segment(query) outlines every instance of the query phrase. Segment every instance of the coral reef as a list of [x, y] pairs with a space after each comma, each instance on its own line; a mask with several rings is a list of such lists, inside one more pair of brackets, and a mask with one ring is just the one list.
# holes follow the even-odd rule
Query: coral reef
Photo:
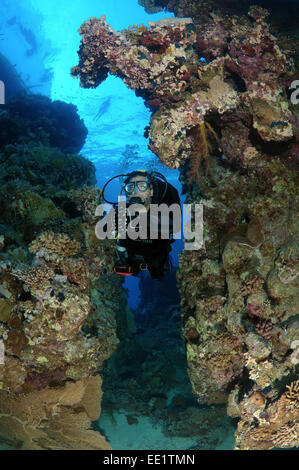
[[0, 415], [0, 439], [5, 441], [11, 446], [20, 450], [102, 450], [111, 448], [104, 438], [97, 432], [90, 430], [91, 422], [97, 419], [100, 413], [101, 391], [101, 381], [100, 376], [79, 380], [74, 383], [69, 382], [63, 387], [54, 387], [37, 392], [19, 395], [17, 403], [8, 392], [1, 392]]
[[80, 59], [79, 65], [72, 68], [72, 75], [80, 78], [80, 85], [86, 87], [97, 87], [107, 76], [108, 72], [121, 77], [128, 87], [135, 89], [143, 96], [149, 106], [154, 108], [158, 107], [163, 103], [179, 101], [190, 77], [190, 72], [183, 64], [195, 55], [191, 47], [189, 52], [188, 47], [195, 39], [195, 30], [191, 20], [176, 22], [174, 26], [167, 23], [152, 23], [148, 30], [139, 29], [133, 30], [125, 30], [120, 33], [115, 31], [104, 20], [92, 18], [81, 26], [79, 31], [83, 38], [79, 53]]
[[256, 449], [297, 446], [298, 425], [294, 411], [284, 404], [285, 390], [297, 390], [297, 385], [293, 385], [298, 369], [295, 343], [298, 338], [298, 220], [298, 198], [296, 168], [298, 164], [298, 111], [290, 98], [289, 87], [297, 72], [296, 39], [293, 31], [276, 24], [278, 35], [274, 31], [274, 21], [278, 19], [276, 6], [271, 7], [272, 16], [259, 2], [249, 8], [249, 2], [177, 1], [148, 0], [140, 2], [151, 12], [167, 8], [177, 16], [143, 27], [116, 32], [102, 19], [91, 18], [80, 27], [82, 41], [79, 52], [79, 64], [72, 69], [72, 75], [79, 78], [82, 87], [97, 87], [110, 73], [118, 76], [143, 99], [152, 112], [146, 134], [149, 138], [149, 147], [168, 168], [179, 168], [187, 204], [203, 204], [204, 222], [204, 245], [199, 251], [182, 251], [178, 276], [182, 308], [182, 329], [186, 344], [188, 368], [193, 390], [200, 403], [228, 405], [228, 414], [239, 419], [236, 435], [236, 448]]
[[232, 414], [240, 416], [237, 433], [236, 448], [242, 450], [254, 449], [265, 450], [277, 447], [281, 448], [298, 447], [299, 442], [298, 403], [298, 395], [299, 383], [298, 380], [285, 387], [287, 388], [279, 399], [273, 404], [267, 404], [266, 397], [260, 392], [254, 392], [245, 396], [241, 404], [234, 407], [234, 401], [232, 400], [229, 405]]
[[91, 163], [83, 157], [79, 155], [66, 154], [59, 150], [45, 145], [39, 141], [22, 144], [12, 141], [8, 144], [0, 147], [0, 197], [2, 210], [0, 217], [0, 233], [5, 234], [7, 247], [24, 242], [29, 243], [40, 229], [56, 230], [67, 219], [81, 215], [74, 202], [67, 198], [67, 192], [76, 189], [77, 191], [85, 185], [92, 186], [95, 182], [95, 169]]
[[[0, 393], [9, 394], [12, 409], [16, 400], [34, 401], [43, 406], [49, 398], [49, 412], [46, 416], [53, 416], [53, 421], [44, 422], [44, 428], [40, 423], [35, 435], [31, 421], [26, 422], [26, 434], [20, 434], [19, 426], [15, 429], [12, 423], [22, 421], [16, 408], [9, 420], [1, 418], [8, 415], [5, 406], [0, 414], [1, 439], [24, 448], [59, 448], [85, 448], [103, 448], [98, 434], [92, 436], [89, 444], [88, 433], [82, 432], [89, 427], [89, 421], [83, 409], [78, 419], [78, 430], [74, 432], [72, 445], [69, 426], [75, 426], [76, 409], [70, 409], [70, 413], [65, 414], [62, 407], [61, 421], [51, 409], [56, 406], [49, 387], [58, 386], [57, 396], [65, 396], [64, 389], [74, 382], [74, 391], [82, 379], [87, 381], [100, 372], [103, 363], [112, 353], [118, 344], [115, 315], [117, 311], [122, 311], [121, 300], [125, 305], [125, 295], [121, 296], [121, 282], [114, 274], [110, 280], [98, 268], [97, 277], [90, 275], [87, 267], [88, 255], [81, 251], [81, 258], [76, 257], [81, 244], [64, 233], [43, 232], [30, 244], [29, 249], [35, 256], [31, 264], [13, 264], [1, 269], [0, 280], [1, 288], [0, 333], [5, 349], [5, 362], [0, 368]], [[33, 407], [31, 419], [42, 418], [38, 410]], [[9, 424], [12, 435], [4, 431]], [[91, 401], [100, 398], [96, 395], [89, 397]], [[60, 432], [66, 440], [60, 441]]]
[[297, 11], [296, 6], [292, 0], [285, 0], [282, 13], [280, 1], [262, 0], [256, 0], [252, 6], [252, 0], [233, 1], [235, 0], [198, 0], [195, 2], [192, 0], [138, 0], [138, 3], [143, 6], [148, 13], [155, 13], [164, 10], [169, 11], [174, 13], [176, 17], [187, 16], [192, 16], [199, 23], [205, 24], [210, 15], [214, 13], [215, 11], [223, 15], [224, 14], [232, 15], [237, 14], [239, 15], [247, 13], [250, 6], [252, 10], [252, 16], [255, 18], [266, 18], [271, 12], [271, 18], [275, 26], [286, 32], [297, 28], [296, 15]]
[[186, 359], [181, 332], [181, 325], [179, 295], [176, 286], [175, 272], [159, 283], [148, 278], [139, 281], [140, 289], [140, 303], [134, 314], [136, 330], [128, 327], [122, 329], [122, 334], [118, 331], [118, 335], [121, 341], [115, 353], [107, 362], [103, 377], [103, 397], [102, 406], [105, 417], [109, 418], [113, 421], [115, 413], [126, 415], [129, 424], [137, 423], [141, 417], [148, 417], [155, 427], [161, 428], [165, 436], [178, 437], [187, 437], [193, 440], [200, 449], [215, 449], [232, 430], [232, 420], [226, 416], [226, 407], [220, 404], [216, 406], [199, 406], [192, 392], [186, 366]]
[[48, 146], [59, 149], [61, 151], [72, 154], [78, 153], [84, 145], [87, 134], [87, 130], [82, 119], [78, 115], [76, 106], [59, 101], [52, 101], [47, 97], [42, 95], [30, 94], [23, 92], [10, 99], [5, 105], [1, 107], [0, 122], [0, 139], [3, 146], [13, 143], [25, 144], [32, 142], [40, 142]]
[[[109, 240], [99, 241], [95, 234], [95, 209], [101, 200], [101, 190], [95, 187], [95, 167], [83, 157], [66, 152], [81, 148], [85, 128], [71, 108], [63, 103], [52, 104], [48, 99], [31, 95], [22, 103], [12, 100], [0, 117], [12, 126], [0, 128], [4, 138], [0, 145], [0, 197], [2, 210], [0, 216], [0, 337], [5, 359], [0, 363], [0, 441], [19, 449], [110, 449], [109, 445], [101, 434], [90, 429], [92, 424], [100, 416], [101, 388], [100, 374], [104, 363], [118, 346], [117, 321], [122, 321], [126, 305], [126, 295], [122, 287], [122, 280], [112, 272], [114, 244]], [[58, 148], [59, 132], [55, 129], [61, 118], [66, 126], [60, 132], [71, 132], [62, 149]], [[37, 130], [31, 134], [30, 127], [33, 120]]]

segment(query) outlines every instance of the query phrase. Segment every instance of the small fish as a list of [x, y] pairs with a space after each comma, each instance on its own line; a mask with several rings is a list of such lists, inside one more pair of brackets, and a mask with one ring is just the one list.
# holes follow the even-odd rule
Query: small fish
[[99, 120], [108, 110], [110, 106], [111, 102], [111, 97], [108, 97], [101, 105], [95, 117], [95, 120]]
[[38, 48], [37, 42], [34, 33], [29, 29], [22, 26], [24, 25], [20, 24], [19, 23], [19, 28], [21, 32], [21, 33], [27, 42], [31, 47], [31, 49], [27, 51], [26, 55], [29, 56], [33, 55], [37, 50]]

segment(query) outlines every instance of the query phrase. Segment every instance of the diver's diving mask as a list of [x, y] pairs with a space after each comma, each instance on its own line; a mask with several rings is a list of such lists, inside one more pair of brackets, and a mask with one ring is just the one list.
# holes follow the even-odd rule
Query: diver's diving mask
[[128, 195], [132, 195], [133, 194], [136, 192], [136, 186], [139, 193], [140, 192], [144, 192], [149, 189], [150, 185], [150, 183], [146, 181], [142, 180], [140, 181], [136, 181], [127, 183], [124, 187], [125, 191]]

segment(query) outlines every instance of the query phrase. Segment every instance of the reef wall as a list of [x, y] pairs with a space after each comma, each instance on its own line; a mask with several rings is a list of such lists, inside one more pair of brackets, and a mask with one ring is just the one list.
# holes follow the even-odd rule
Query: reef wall
[[37, 95], [22, 95], [1, 108], [0, 189], [0, 441], [19, 449], [109, 449], [110, 445], [100, 433], [91, 429], [92, 421], [96, 421], [100, 414], [101, 394], [101, 371], [103, 363], [114, 351], [119, 341], [116, 333], [118, 321], [124, 322], [127, 301], [121, 278], [111, 273], [114, 245], [110, 240], [101, 242], [95, 236], [95, 209], [101, 200], [99, 188], [95, 188], [95, 167], [84, 157], [68, 152], [81, 149], [86, 135], [86, 129], [73, 106], [60, 102], [52, 102], [47, 98]]
[[[231, 419], [226, 415], [226, 407], [222, 405], [212, 406], [206, 405], [200, 406], [193, 392], [187, 371], [186, 354], [183, 337], [181, 333], [182, 323], [180, 312], [180, 296], [177, 288], [176, 269], [159, 283], [148, 276], [139, 280], [140, 302], [134, 313], [135, 331], [129, 336], [118, 335], [120, 342], [116, 351], [107, 363], [103, 376], [103, 396], [102, 405], [103, 413], [100, 423], [105, 430], [103, 419], [111, 421], [116, 427], [120, 415], [125, 415], [128, 425], [141, 425], [142, 419], [146, 418], [151, 422], [154, 429], [161, 429], [163, 438], [168, 439], [172, 446], [182, 445], [184, 449], [201, 450], [214, 449], [220, 446], [226, 437], [232, 434], [234, 427]], [[146, 449], [152, 439], [147, 431], [141, 437]]]
[[[82, 87], [97, 87], [110, 73], [119, 77], [142, 98], [153, 113], [146, 134], [149, 138], [149, 147], [168, 168], [179, 168], [187, 203], [204, 205], [204, 245], [199, 251], [182, 251], [178, 276], [182, 309], [182, 332], [185, 338], [189, 373], [194, 392], [200, 403], [225, 403], [229, 415], [238, 420], [235, 449], [264, 449], [299, 446], [298, 399], [298, 266], [299, 262], [298, 235], [298, 176], [296, 172], [299, 154], [299, 131], [298, 108], [292, 101], [289, 87], [298, 72], [298, 40], [294, 35], [280, 31], [273, 35], [273, 24], [266, 9], [253, 5], [245, 15], [233, 10], [217, 9], [219, 2], [175, 2], [152, 0], [146, 3], [149, 12], [166, 7], [180, 16], [142, 25], [134, 25], [120, 32], [116, 31], [105, 21], [105, 17], [88, 19], [80, 28], [82, 38], [79, 54], [79, 64], [72, 68], [72, 75], [79, 78]], [[232, 6], [235, 2], [222, 2]]]

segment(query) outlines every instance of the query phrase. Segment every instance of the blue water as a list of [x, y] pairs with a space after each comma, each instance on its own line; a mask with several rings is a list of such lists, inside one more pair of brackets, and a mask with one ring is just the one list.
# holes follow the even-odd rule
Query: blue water
[[[88, 137], [81, 153], [96, 165], [99, 186], [103, 186], [105, 179], [120, 171], [123, 160], [123, 153], [127, 146], [133, 146], [136, 156], [127, 169], [146, 166], [150, 162], [157, 165], [161, 171], [162, 166], [147, 147], [148, 141], [143, 136], [144, 128], [149, 122], [150, 112], [145, 107], [142, 98], [136, 96], [119, 78], [111, 76], [96, 89], [84, 89], [79, 86], [79, 81], [70, 76], [70, 68], [78, 63], [78, 50], [81, 38], [78, 32], [79, 26], [91, 16], [99, 17], [103, 14], [114, 29], [120, 30], [137, 23], [147, 24], [148, 20], [156, 20], [173, 14], [162, 14], [148, 15], [136, 0], [86, 0], [58, 0], [2, 0], [0, 7], [1, 19], [1, 50], [15, 66], [24, 81], [32, 92], [45, 94], [53, 100], [61, 100], [75, 104], [89, 131]], [[164, 169], [173, 182], [177, 182], [177, 171]]]

